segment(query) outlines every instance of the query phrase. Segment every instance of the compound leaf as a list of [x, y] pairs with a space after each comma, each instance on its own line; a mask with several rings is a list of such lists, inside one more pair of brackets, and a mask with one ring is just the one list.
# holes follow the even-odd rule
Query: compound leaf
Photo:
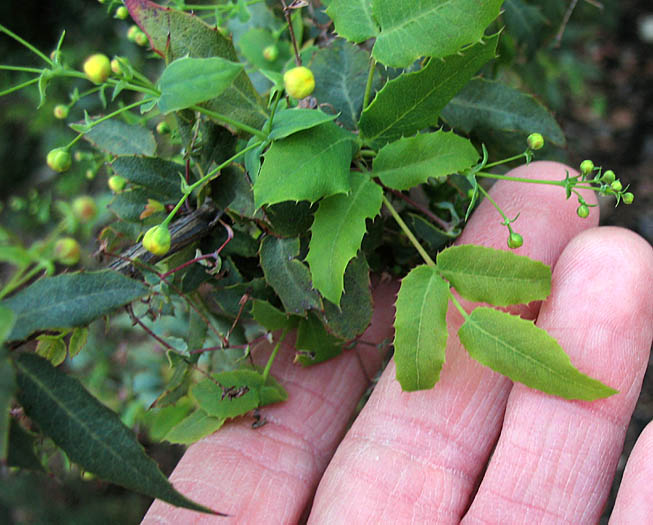
[[[147, 191], [147, 196], [165, 203], [172, 202], [176, 203], [181, 198], [182, 194], [180, 187], [181, 177], [185, 170], [183, 165], [153, 157], [127, 156], [122, 156], [115, 159], [111, 165], [112, 169], [119, 175], [131, 182], [143, 187]], [[119, 193], [116, 197], [123, 194]]]
[[432, 388], [438, 380], [440, 372], [445, 360], [445, 352], [447, 337], [446, 315], [449, 297], [449, 287], [433, 267], [424, 265], [414, 268], [402, 281], [396, 303], [395, 332], [394, 347], [397, 379], [404, 391], [414, 391]]
[[33, 354], [21, 354], [15, 361], [19, 389], [17, 397], [30, 418], [38, 424], [40, 429], [65, 451], [69, 458], [85, 469], [108, 481], [178, 506], [209, 513], [213, 511], [191, 501], [175, 490], [153, 460], [149, 458], [133, 433], [121, 422], [119, 417], [87, 392], [78, 380], [68, 376], [52, 366], [45, 360]]
[[84, 139], [88, 141], [99, 149], [114, 155], [145, 155], [150, 156], [155, 154], [156, 148], [156, 142], [153, 133], [143, 126], [130, 125], [124, 122], [114, 119], [110, 119], [100, 123], [93, 127], [88, 132], [84, 134]]
[[462, 343], [474, 359], [513, 380], [544, 392], [565, 398], [590, 401], [607, 397], [617, 393], [617, 391], [582, 373], [574, 367], [566, 353], [552, 337], [532, 322], [488, 307], [478, 307], [469, 316], [459, 330], [459, 336]]
[[498, 35], [494, 35], [466, 50], [462, 53], [449, 56], [442, 59], [432, 59], [419, 71], [403, 74], [387, 83], [378, 93], [370, 105], [363, 111], [360, 121], [360, 129], [363, 136], [371, 143], [381, 145], [403, 136], [412, 135], [422, 129], [436, 124], [440, 112], [486, 62], [494, 58]]
[[380, 62], [391, 67], [409, 67], [419, 56], [442, 57], [453, 54], [463, 46], [480, 40], [483, 36], [485, 28], [497, 17], [503, 0], [487, 0], [480, 2], [473, 0], [420, 0], [412, 2], [406, 2], [402, 0], [372, 0], [372, 14], [380, 28], [373, 50], [373, 56]]
[[332, 0], [327, 9], [327, 13], [334, 23], [335, 31], [340, 35], [350, 41], [355, 43], [359, 43], [375, 36], [378, 32], [378, 28], [373, 18], [371, 11], [371, 0]]
[[479, 158], [479, 154], [470, 141], [453, 133], [440, 130], [434, 133], [421, 134], [413, 137], [400, 139], [387, 145], [381, 149], [374, 160], [373, 169], [374, 176], [378, 176], [385, 185], [398, 190], [406, 190], [425, 182], [430, 178], [445, 176], [470, 168], [475, 165]]
[[16, 316], [16, 322], [7, 340], [18, 340], [23, 339], [35, 331], [79, 326], [87, 324], [119, 307], [147, 294], [149, 289], [142, 283], [112, 271], [105, 271], [65, 274], [41, 279], [10, 298], [3, 301], [2, 305], [12, 310]]
[[351, 193], [342, 195], [335, 195], [321, 201], [311, 228], [311, 239], [306, 260], [309, 264], [314, 285], [326, 299], [337, 305], [339, 304], [343, 289], [343, 276], [348, 263], [356, 254], [360, 248], [363, 237], [366, 231], [366, 219], [372, 219], [379, 213], [382, 203], [383, 193], [381, 188], [368, 177], [352, 170], [349, 179]]
[[526, 303], [537, 300], [544, 300], [551, 292], [551, 268], [543, 263], [507, 251], [472, 245], [451, 246], [437, 255], [437, 267], [441, 275], [446, 278], [463, 297], [472, 301], [489, 303], [498, 306]]

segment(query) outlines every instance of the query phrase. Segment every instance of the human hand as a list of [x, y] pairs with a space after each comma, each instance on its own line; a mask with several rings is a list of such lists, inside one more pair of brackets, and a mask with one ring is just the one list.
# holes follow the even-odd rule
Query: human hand
[[[221, 518], [172, 507], [159, 501], [153, 503], [143, 523], [286, 523], [441, 523], [597, 523], [606, 500], [630, 418], [640, 390], [653, 336], [653, 251], [646, 241], [629, 231], [615, 228], [591, 228], [598, 223], [598, 208], [593, 208], [588, 220], [576, 217], [574, 200], [565, 201], [559, 187], [497, 183], [491, 193], [509, 216], [522, 212], [515, 228], [525, 236], [524, 246], [515, 251], [554, 266], [552, 294], [546, 302], [511, 308], [512, 312], [533, 320], [558, 340], [578, 369], [621, 391], [616, 396], [594, 402], [569, 401], [543, 394], [511, 381], [470, 359], [455, 335], [463, 319], [451, 308], [447, 360], [435, 389], [405, 394], [396, 382], [393, 362], [387, 367], [368, 402], [347, 432], [347, 427], [359, 399], [383, 359], [374, 345], [361, 344], [330, 362], [306, 369], [293, 365], [294, 350], [286, 344], [271, 370], [289, 392], [289, 401], [260, 411], [268, 423], [254, 431], [251, 418], [242, 418], [190, 447], [170, 478], [177, 489], [194, 500], [232, 516]], [[611, 523], [647, 523], [653, 513], [653, 426], [649, 425], [638, 441], [627, 466]], [[485, 202], [481, 204], [457, 243], [472, 243], [505, 249], [506, 233], [494, 209]], [[395, 283], [382, 282], [376, 286], [373, 323], [361, 339], [375, 344], [391, 336]], [[561, 179], [566, 167], [556, 163], [538, 162], [518, 168], [516, 176]], [[252, 352], [264, 364], [269, 348], [259, 347]], [[596, 202], [593, 194], [582, 194], [588, 203]]]

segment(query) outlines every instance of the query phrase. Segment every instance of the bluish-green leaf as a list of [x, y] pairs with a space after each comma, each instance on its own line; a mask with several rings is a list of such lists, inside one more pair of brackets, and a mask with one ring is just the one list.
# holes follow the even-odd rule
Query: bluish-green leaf
[[440, 372], [445, 360], [445, 352], [447, 337], [446, 315], [449, 297], [449, 287], [433, 267], [423, 265], [415, 268], [402, 280], [396, 303], [394, 354], [397, 379], [404, 391], [414, 391], [432, 388], [439, 379]]
[[436, 178], [446, 176], [472, 167], [477, 163], [479, 156], [478, 152], [470, 141], [453, 133], [440, 130], [434, 133], [422, 134], [413, 137], [400, 139], [387, 145], [381, 149], [374, 160], [373, 169], [374, 176], [379, 177], [384, 185], [400, 190], [406, 190], [425, 182], [430, 178]]
[[244, 68], [243, 64], [224, 59], [220, 57], [200, 58], [182, 57], [169, 64], [163, 72], [158, 83], [161, 94], [158, 103], [160, 110], [164, 113], [184, 109], [209, 100], [216, 97], [229, 87]]
[[10, 361], [8, 353], [4, 346], [0, 345], [0, 463], [6, 458], [9, 429], [9, 411], [11, 407], [11, 401], [14, 395], [16, 386], [14, 370]]
[[454, 129], [467, 133], [482, 130], [493, 132], [526, 133], [539, 132], [549, 141], [558, 145], [565, 145], [564, 133], [553, 117], [545, 107], [533, 97], [500, 82], [475, 77], [442, 111], [442, 118]]
[[335, 119], [337, 115], [328, 115], [320, 110], [316, 110], [297, 108], [279, 110], [275, 115], [269, 137], [270, 140], [277, 140], [285, 138], [295, 133], [315, 127]]
[[335, 195], [321, 201], [311, 228], [311, 239], [306, 260], [310, 266], [313, 283], [323, 296], [338, 306], [343, 289], [343, 276], [348, 263], [356, 254], [360, 248], [363, 237], [366, 231], [366, 219], [373, 219], [380, 211], [383, 195], [382, 189], [367, 176], [357, 172], [351, 171], [350, 176], [351, 193], [342, 195]]
[[153, 157], [127, 156], [122, 156], [115, 159], [111, 165], [114, 172], [133, 183], [143, 187], [148, 196], [164, 203], [177, 202], [182, 196], [180, 185], [181, 180], [180, 175], [184, 174], [185, 169], [183, 165]]
[[589, 401], [608, 397], [619, 392], [582, 373], [573, 366], [568, 356], [556, 341], [545, 331], [538, 327], [534, 323], [509, 314], [485, 307], [477, 307], [458, 331], [462, 343], [474, 359], [513, 380], [544, 392], [565, 398]]
[[503, 250], [498, 250], [487, 247], [470, 245], [448, 247], [437, 255], [437, 267], [439, 271], [463, 297], [471, 301], [484, 302], [499, 306], [526, 303], [537, 300], [544, 300], [551, 292], [551, 271], [550, 267], [538, 261]]
[[41, 279], [12, 297], [3, 301], [2, 305], [13, 310], [16, 316], [15, 326], [7, 339], [12, 340], [23, 339], [35, 331], [74, 327], [84, 325], [148, 293], [148, 288], [140, 282], [111, 271], [105, 271], [65, 274]]
[[332, 0], [327, 9], [327, 13], [334, 23], [335, 30], [338, 34], [352, 42], [357, 43], [362, 42], [377, 35], [378, 28], [372, 16], [371, 9], [372, 0]]
[[485, 29], [498, 15], [503, 0], [485, 0], [481, 2], [474, 0], [420, 0], [409, 2], [402, 0], [372, 0], [372, 15], [381, 28], [373, 49], [373, 56], [384, 65], [395, 67], [408, 67], [420, 56], [441, 57], [453, 54], [463, 46], [480, 40], [483, 36]]
[[18, 398], [26, 413], [39, 427], [43, 433], [51, 438], [67, 455], [74, 462], [103, 479], [172, 504], [203, 512], [213, 512], [191, 501], [176, 491], [161, 472], [155, 462], [149, 458], [133, 433], [120, 421], [119, 417], [87, 392], [78, 380], [68, 376], [38, 356], [26, 353], [21, 355], [15, 360], [19, 390]]
[[354, 146], [354, 136], [331, 122], [292, 135], [285, 139], [274, 142], [265, 156], [265, 160], [253, 188], [256, 207], [280, 202], [306, 200], [313, 203], [321, 198], [339, 193], [346, 193], [349, 189], [348, 174]]
[[12, 330], [15, 323], [16, 317], [13, 311], [9, 308], [0, 304], [0, 344], [2, 344], [8, 337]]
[[115, 119], [109, 119], [98, 124], [84, 135], [84, 139], [88, 141], [102, 151], [115, 155], [142, 155], [151, 156], [155, 154], [156, 150], [156, 143], [153, 133], [148, 129], [142, 126], [132, 125], [126, 123]]
[[260, 253], [260, 262], [267, 282], [275, 291], [280, 298], [286, 312], [291, 314], [302, 315], [309, 309], [321, 309], [321, 302], [317, 293], [312, 286], [309, 269], [296, 258], [299, 254], [299, 238], [280, 239], [273, 237], [267, 237], [261, 242]]
[[108, 207], [113, 213], [121, 219], [133, 223], [137, 223], [137, 226], [143, 227], [143, 221], [140, 217], [145, 210], [148, 200], [152, 195], [142, 188], [134, 188], [115, 195]]
[[437, 124], [440, 112], [486, 62], [494, 58], [498, 35], [494, 35], [466, 50], [462, 53], [449, 56], [442, 59], [432, 59], [419, 71], [403, 74], [387, 83], [378, 93], [370, 105], [363, 111], [360, 121], [360, 131], [367, 141], [377, 145], [382, 145], [403, 136], [413, 135], [418, 131]]
[[45, 470], [35, 452], [35, 442], [38, 436], [29, 432], [20, 425], [17, 420], [12, 418], [10, 422], [8, 450], [6, 458], [7, 466], [44, 472]]

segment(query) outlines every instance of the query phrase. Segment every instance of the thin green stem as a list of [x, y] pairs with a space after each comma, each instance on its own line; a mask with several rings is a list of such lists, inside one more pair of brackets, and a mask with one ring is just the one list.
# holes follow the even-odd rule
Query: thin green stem
[[41, 74], [43, 70], [42, 69], [27, 67], [20, 66], [16, 66], [0, 65], [0, 70], [14, 71], [25, 72], [40, 74]]
[[523, 157], [527, 157], [527, 154], [525, 152], [493, 163], [487, 164], [482, 167], [487, 168], [489, 168], [503, 164], [505, 164], [512, 161], [520, 159]]
[[189, 109], [196, 111], [209, 117], [214, 118], [232, 126], [237, 129], [244, 131], [258, 137], [263, 140], [267, 139], [267, 135], [263, 132], [239, 121], [234, 120], [229, 117], [196, 105], [192, 105]]
[[449, 290], [449, 297], [452, 302], [461, 314], [466, 321], [469, 317], [469, 315], [465, 310], [461, 304], [457, 299], [451, 290], [450, 288]]
[[263, 380], [264, 384], [266, 383], [270, 373], [271, 367], [277, 355], [282, 343], [286, 336], [288, 330], [286, 327], [283, 331], [268, 360], [262, 373]]
[[17, 35], [1, 24], [0, 25], [0, 32], [3, 32], [27, 48], [42, 59], [49, 65], [51, 66], [54, 64], [52, 60], [39, 50], [31, 44], [26, 41]]
[[504, 220], [504, 221], [510, 230], [509, 220], [503, 211], [496, 202], [489, 194], [482, 185], [478, 184], [478, 187], [480, 191], [497, 210]]
[[281, 91], [277, 91], [275, 94], [275, 99], [273, 103], [272, 111], [267, 124], [264, 131], [265, 135], [269, 135], [273, 124], [273, 120], [275, 116], [279, 102], [281, 98]]
[[422, 258], [428, 266], [435, 267], [435, 262], [430, 257], [426, 251], [419, 242], [399, 215], [398, 213], [389, 201], [384, 194], [383, 199], [383, 203], [389, 211], [406, 236], [416, 249]]
[[27, 87], [38, 82], [39, 78], [38, 77], [14, 86], [6, 89], [6, 90], [0, 92], [0, 96], [3, 96], [19, 90], [25, 87]]
[[562, 186], [564, 187], [564, 181], [545, 180], [522, 178], [518, 177], [514, 177], [503, 175], [494, 174], [485, 172], [479, 172], [475, 174], [480, 177], [517, 182], [551, 185]]
[[363, 105], [363, 111], [367, 108], [371, 94], [372, 89], [374, 72], [375, 72], [376, 62], [374, 58], [370, 56], [370, 65], [366, 85], [364, 96]]

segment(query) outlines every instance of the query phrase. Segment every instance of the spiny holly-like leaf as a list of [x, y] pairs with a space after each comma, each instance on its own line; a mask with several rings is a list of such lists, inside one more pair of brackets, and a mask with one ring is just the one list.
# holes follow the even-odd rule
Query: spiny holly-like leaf
[[513, 380], [544, 392], [565, 398], [589, 401], [608, 397], [619, 392], [578, 371], [572, 364], [568, 356], [555, 340], [531, 321], [486, 307], [477, 307], [458, 331], [462, 343], [474, 359]]
[[182, 57], [169, 64], [163, 72], [158, 83], [161, 94], [158, 103], [160, 110], [164, 113], [180, 110], [215, 98], [231, 85], [244, 68], [243, 64], [224, 59], [220, 57], [200, 58]]
[[412, 135], [422, 129], [436, 124], [440, 112], [486, 62], [494, 58], [498, 35], [494, 35], [483, 42], [475, 45], [462, 53], [449, 56], [443, 59], [431, 59], [421, 70], [411, 73], [405, 73], [387, 83], [378, 93], [370, 105], [363, 111], [360, 121], [361, 132], [367, 141], [381, 146], [402, 136]]
[[472, 301], [488, 303], [499, 306], [526, 303], [537, 300], [544, 300], [551, 292], [551, 271], [550, 267], [538, 261], [503, 250], [498, 250], [487, 247], [471, 245], [451, 246], [437, 255], [437, 268], [442, 276], [446, 278], [463, 297]]
[[357, 43], [361, 42], [375, 36], [378, 32], [378, 28], [372, 16], [371, 9], [372, 0], [332, 0], [327, 9], [327, 13], [334, 23], [335, 30], [338, 34], [352, 42]]
[[499, 82], [475, 77], [442, 111], [442, 118], [452, 127], [465, 133], [481, 130], [493, 132], [505, 132], [526, 134], [537, 131], [554, 144], [565, 145], [564, 133], [548, 110], [533, 97]]
[[0, 463], [6, 458], [7, 452], [7, 447], [9, 431], [9, 411], [11, 407], [11, 401], [15, 391], [15, 383], [14, 370], [9, 360], [8, 353], [4, 346], [0, 345]]
[[[173, 9], [160, 6], [148, 0], [126, 0], [125, 3], [132, 18], [148, 36], [152, 48], [169, 62], [185, 56], [200, 58], [219, 57], [236, 63], [238, 59], [232, 41], [198, 17]], [[246, 73], [242, 71], [235, 80], [231, 88], [204, 104], [207, 108], [259, 129], [267, 118], [263, 103], [251, 83]], [[189, 78], [189, 86], [194, 81]]]
[[[361, 112], [370, 64], [368, 53], [356, 46], [342, 39], [337, 39], [328, 46], [320, 49], [313, 55], [309, 65], [314, 74], [316, 85], [313, 95], [320, 104], [325, 104], [339, 114], [338, 121], [348, 129], [355, 130]], [[376, 80], [380, 79], [377, 74]]]
[[480, 2], [476, 0], [423, 0], [412, 2], [406, 2], [402, 0], [372, 0], [372, 14], [381, 29], [377, 37], [373, 50], [373, 56], [380, 62], [391, 67], [409, 67], [419, 56], [442, 57], [453, 54], [464, 45], [478, 41], [482, 38], [486, 27], [497, 17], [503, 0], [487, 0]]
[[164, 203], [177, 202], [182, 195], [180, 187], [180, 175], [184, 173], [185, 169], [183, 165], [153, 157], [127, 156], [122, 156], [115, 159], [111, 165], [115, 173], [133, 183], [143, 187], [148, 197], [158, 200]]
[[343, 341], [327, 332], [324, 325], [317, 315], [310, 313], [306, 319], [301, 319], [298, 325], [295, 346], [297, 352], [295, 361], [305, 366], [317, 364], [328, 360], [342, 353]]
[[397, 379], [404, 391], [414, 391], [432, 388], [438, 380], [440, 372], [445, 360], [445, 352], [447, 337], [446, 315], [449, 297], [449, 287], [433, 267], [423, 265], [415, 268], [402, 280], [396, 303], [394, 354]]
[[201, 409], [197, 409], [172, 427], [165, 435], [163, 439], [171, 443], [187, 445], [191, 444], [219, 430], [226, 420], [211, 416]]
[[287, 313], [299, 315], [304, 315], [307, 309], [321, 309], [321, 302], [317, 293], [312, 286], [309, 269], [295, 258], [299, 255], [299, 238], [280, 239], [273, 237], [267, 237], [261, 242], [260, 253], [260, 259], [265, 279], [278, 295]]
[[98, 124], [89, 131], [84, 134], [84, 139], [88, 141], [102, 151], [115, 155], [145, 155], [150, 156], [155, 154], [156, 148], [156, 142], [153, 133], [145, 127], [132, 125], [113, 119], [109, 119]]
[[363, 254], [359, 253], [347, 266], [344, 276], [344, 292], [341, 298], [339, 307], [330, 302], [325, 302], [324, 307], [325, 328], [328, 332], [341, 339], [348, 341], [363, 333], [370, 324], [373, 310], [369, 276], [369, 267]]
[[335, 119], [337, 115], [329, 115], [319, 110], [314, 110], [299, 108], [279, 110], [275, 115], [269, 135], [269, 140], [277, 140], [285, 138], [295, 133], [315, 127]]
[[103, 479], [172, 504], [202, 512], [215, 513], [210, 510], [189, 500], [174, 489], [152, 459], [148, 457], [134, 434], [120, 421], [119, 417], [87, 392], [78, 380], [68, 376], [52, 366], [45, 360], [33, 354], [21, 354], [15, 361], [19, 388], [18, 399], [29, 417], [38, 424], [39, 428], [63, 450], [72, 461]]
[[382, 189], [367, 176], [351, 171], [350, 176], [351, 193], [342, 195], [335, 195], [321, 201], [311, 228], [311, 239], [306, 260], [309, 264], [314, 285], [325, 298], [338, 306], [343, 289], [343, 276], [348, 263], [356, 254], [360, 248], [363, 237], [366, 231], [366, 219], [373, 219], [380, 211], [383, 195]]
[[354, 146], [354, 136], [331, 122], [292, 135], [285, 139], [274, 142], [265, 156], [265, 160], [253, 188], [256, 207], [280, 202], [306, 200], [312, 203], [323, 197], [349, 191], [348, 173]]
[[65, 274], [41, 279], [1, 304], [12, 310], [16, 316], [16, 323], [8, 339], [13, 340], [23, 339], [35, 331], [79, 326], [87, 324], [119, 307], [147, 294], [149, 289], [140, 282], [126, 277], [117, 272], [107, 271]]
[[453, 133], [440, 130], [434, 133], [423, 134], [408, 138], [403, 138], [389, 144], [382, 148], [374, 160], [373, 169], [374, 176], [378, 176], [385, 185], [398, 190], [406, 190], [425, 182], [430, 178], [435, 178], [462, 171], [475, 165], [479, 158], [479, 154], [470, 141]]

